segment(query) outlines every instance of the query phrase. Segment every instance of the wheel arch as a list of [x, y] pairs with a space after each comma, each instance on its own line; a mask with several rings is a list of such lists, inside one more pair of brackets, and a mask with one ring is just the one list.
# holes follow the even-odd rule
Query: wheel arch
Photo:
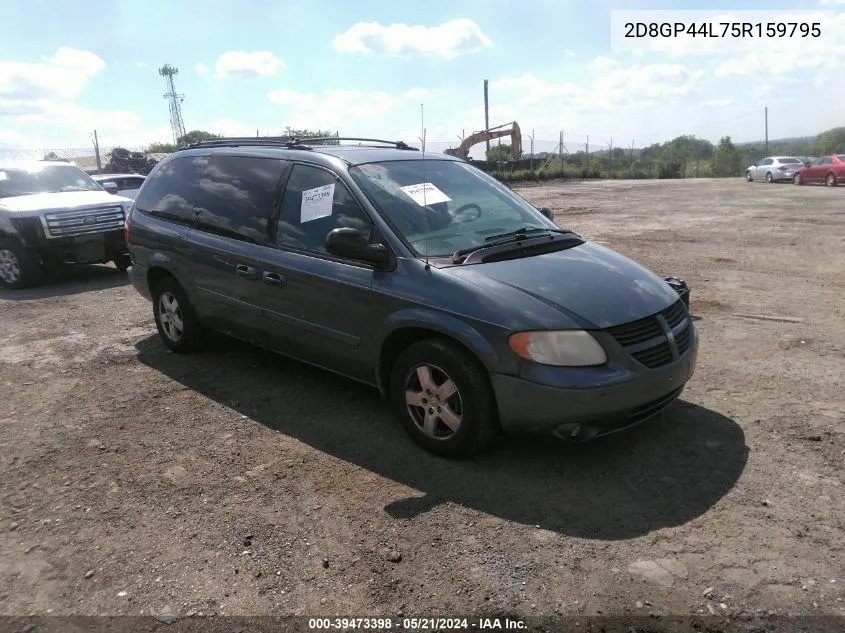
[[392, 316], [377, 345], [378, 361], [375, 370], [377, 386], [384, 397], [389, 396], [390, 375], [395, 362], [401, 353], [411, 345], [422, 340], [437, 338], [457, 345], [476, 359], [489, 375], [498, 362], [498, 354], [480, 332], [465, 322], [451, 316], [426, 311], [415, 310]]

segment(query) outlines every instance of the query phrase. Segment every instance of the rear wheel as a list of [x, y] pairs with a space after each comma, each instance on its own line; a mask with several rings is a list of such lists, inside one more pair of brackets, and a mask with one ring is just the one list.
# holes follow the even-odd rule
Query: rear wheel
[[834, 173], [828, 173], [825, 179], [825, 182], [826, 186], [831, 187], [837, 186], [837, 179]]
[[30, 250], [11, 240], [0, 240], [0, 284], [11, 289], [22, 289], [40, 285], [44, 277], [44, 270], [37, 255]]
[[804, 184], [802, 179], [801, 174], [796, 173], [793, 177], [793, 183], [796, 185], [800, 185]]
[[767, 183], [772, 183], [773, 181], [772, 173], [770, 172], [769, 171], [766, 175], [765, 179]]
[[152, 290], [154, 317], [159, 334], [166, 346], [176, 353], [188, 353], [196, 350], [200, 346], [202, 334], [202, 327], [193, 308], [180, 284], [173, 277], [166, 277], [157, 283]]
[[480, 452], [495, 435], [498, 429], [495, 401], [487, 372], [474, 356], [455, 343], [437, 339], [428, 339], [409, 346], [397, 359], [391, 373], [391, 400], [396, 414], [414, 441], [431, 453], [450, 458], [465, 458]]

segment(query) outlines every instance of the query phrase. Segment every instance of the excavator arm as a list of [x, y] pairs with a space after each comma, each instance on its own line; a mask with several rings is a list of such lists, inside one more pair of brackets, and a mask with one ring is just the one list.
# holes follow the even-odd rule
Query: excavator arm
[[464, 159], [468, 159], [470, 148], [479, 143], [507, 136], [511, 136], [511, 146], [513, 159], [518, 160], [522, 153], [522, 144], [521, 131], [516, 121], [485, 130], [475, 132], [465, 138], [458, 148], [450, 148], [445, 150], [446, 154], [458, 157]]

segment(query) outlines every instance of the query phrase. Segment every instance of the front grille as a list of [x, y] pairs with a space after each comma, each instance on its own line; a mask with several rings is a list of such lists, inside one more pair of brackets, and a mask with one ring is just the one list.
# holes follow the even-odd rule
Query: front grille
[[[655, 369], [668, 364], [689, 349], [692, 339], [692, 328], [687, 308], [683, 300], [679, 300], [659, 313], [625, 324], [609, 328], [605, 330], [640, 363], [648, 368]], [[668, 335], [671, 330], [674, 342]]]
[[92, 234], [122, 229], [125, 218], [122, 205], [97, 208], [49, 213], [44, 215], [44, 220], [47, 236], [52, 238], [69, 237]]

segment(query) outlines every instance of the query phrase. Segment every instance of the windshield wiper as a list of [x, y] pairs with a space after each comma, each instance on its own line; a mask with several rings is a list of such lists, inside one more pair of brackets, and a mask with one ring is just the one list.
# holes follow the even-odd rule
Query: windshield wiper
[[513, 231], [486, 237], [484, 241], [488, 242], [504, 238], [525, 236], [537, 233], [572, 233], [571, 230], [543, 227], [523, 226]]
[[570, 230], [541, 227], [521, 227], [521, 228], [511, 232], [490, 236], [485, 239], [485, 243], [456, 251], [453, 255], [453, 263], [460, 263], [463, 257], [482, 249], [488, 249], [514, 242], [520, 242], [529, 236], [544, 237], [540, 234], [545, 234], [551, 239], [553, 234], [568, 234], [578, 239], [582, 239], [579, 235]]

